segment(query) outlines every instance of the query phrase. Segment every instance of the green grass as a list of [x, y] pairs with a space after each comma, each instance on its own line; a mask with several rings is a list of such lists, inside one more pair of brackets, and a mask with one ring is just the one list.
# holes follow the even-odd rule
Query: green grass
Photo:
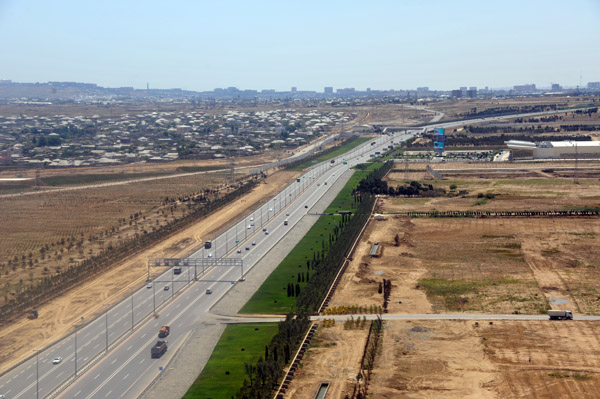
[[254, 324], [243, 324], [227, 326], [204, 369], [184, 396], [183, 399], [214, 399], [229, 398], [236, 395], [247, 376], [245, 372], [245, 363], [255, 363], [261, 355], [264, 356], [264, 350], [278, 330], [278, 323], [258, 323]]
[[382, 163], [371, 163], [363, 170], [356, 170], [349, 180], [324, 212], [327, 213], [335, 213], [341, 210], [347, 210], [354, 211], [357, 209], [351, 194], [353, 190], [357, 187], [360, 181], [366, 177], [369, 173], [383, 165]]
[[527, 284], [527, 282], [521, 280], [505, 277], [499, 278], [477, 279], [457, 279], [453, 280], [440, 278], [427, 278], [419, 280], [418, 284], [425, 289], [426, 295], [430, 298], [437, 297], [442, 298], [445, 306], [448, 310], [460, 310], [466, 302], [465, 297], [472, 294], [478, 294], [480, 290], [486, 287], [493, 286], [516, 284]]
[[[313, 252], [322, 251], [322, 241], [328, 241], [329, 233], [333, 233], [334, 229], [342, 217], [334, 214], [334, 216], [321, 216], [303, 238], [269, 276], [257, 291], [239, 312], [248, 314], [267, 313], [279, 313], [284, 314], [290, 312], [296, 303], [296, 297], [287, 297], [287, 283], [298, 284], [303, 289], [307, 282], [298, 283], [297, 278], [299, 272], [307, 273], [306, 262], [313, 259]], [[313, 269], [309, 273], [312, 275]]]
[[[307, 282], [297, 282], [298, 272], [307, 273], [306, 262], [313, 260], [313, 254], [317, 251], [322, 251], [322, 241], [328, 242], [329, 236], [342, 218], [338, 215], [329, 216], [325, 215], [319, 218], [315, 224], [295, 247], [271, 274], [241, 310], [240, 313], [252, 314], [263, 313], [287, 313], [296, 305], [296, 297], [287, 297], [287, 283], [299, 284], [302, 290]], [[356, 210], [353, 199], [350, 194], [357, 184], [373, 170], [381, 166], [381, 162], [368, 165], [364, 170], [357, 170], [325, 211], [325, 213], [335, 213], [340, 210]]]
[[302, 170], [318, 163], [329, 160], [336, 157], [341, 156], [347, 152], [353, 149], [367, 141], [372, 140], [372, 138], [364, 137], [359, 137], [355, 139], [338, 147], [337, 149], [314, 159], [309, 160], [291, 169], [294, 170]]
[[89, 184], [93, 183], [120, 180], [135, 179], [167, 175], [171, 174], [173, 173], [158, 172], [154, 173], [133, 173], [99, 174], [77, 175], [62, 176], [46, 177], [41, 179], [46, 185], [55, 186]]

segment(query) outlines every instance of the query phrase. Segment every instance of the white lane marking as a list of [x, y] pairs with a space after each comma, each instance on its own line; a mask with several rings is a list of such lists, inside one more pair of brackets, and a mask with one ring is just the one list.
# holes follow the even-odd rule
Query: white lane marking
[[64, 374], [64, 371], [63, 371], [57, 375], [57, 378]]
[[131, 345], [125, 350], [129, 351], [132, 347], [132, 345]]
[[74, 396], [74, 397], [78, 396], [81, 392], [81, 390], [77, 392]]
[[100, 375], [101, 374], [97, 374], [94, 378], [95, 379], [97, 379]]
[[110, 363], [113, 364], [115, 363], [117, 359], [116, 358]]
[[142, 359], [139, 364], [142, 364], [145, 360], [146, 359]]
[[112, 392], [113, 391], [109, 391], [105, 396], [106, 397], [108, 397]]
[[127, 379], [128, 378], [130, 374], [126, 374], [128, 375], [124, 376], [123, 380]]
[[143, 338], [146, 336], [146, 333], [145, 333], [140, 337]]

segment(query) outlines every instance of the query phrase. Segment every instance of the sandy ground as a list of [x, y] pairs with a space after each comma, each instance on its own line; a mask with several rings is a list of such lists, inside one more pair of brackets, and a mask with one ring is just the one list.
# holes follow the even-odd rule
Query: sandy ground
[[79, 323], [81, 319], [90, 320], [100, 313], [106, 305], [114, 304], [130, 293], [131, 289], [136, 288], [144, 283], [147, 271], [147, 259], [157, 257], [174, 257], [181, 255], [203, 243], [203, 237], [212, 236], [234, 221], [238, 214], [256, 206], [263, 200], [270, 197], [279, 190], [281, 186], [294, 179], [299, 172], [279, 172], [266, 179], [266, 184], [261, 184], [250, 193], [216, 213], [199, 222], [150, 249], [129, 259], [113, 268], [92, 281], [85, 283], [39, 309], [40, 317], [36, 320], [28, 320], [24, 317], [12, 325], [0, 327], [0, 369], [4, 370], [30, 356], [32, 347], [42, 348], [69, 332], [75, 323]]
[[362, 350], [366, 342], [368, 331], [368, 322], [363, 329], [344, 330], [343, 323], [339, 323], [334, 326], [325, 328], [320, 327], [316, 338], [311, 341], [311, 347], [302, 360], [302, 366], [296, 374], [290, 388], [285, 394], [285, 398], [306, 399], [314, 399], [321, 382], [330, 382], [327, 398], [343, 398], [347, 393], [351, 394], [362, 357]]
[[[570, 206], [598, 206], [600, 187], [597, 176], [586, 176], [575, 186], [570, 178], [546, 171], [536, 171], [533, 175], [497, 177], [473, 174], [432, 181], [433, 185], [446, 185], [458, 181], [469, 193], [468, 197], [408, 198], [379, 198], [376, 211], [386, 216], [382, 221], [371, 220], [331, 301], [329, 309], [345, 305], [382, 305], [383, 297], [377, 290], [383, 278], [392, 280], [389, 313], [447, 313], [454, 312], [497, 313], [543, 313], [548, 308], [573, 310], [577, 314], [600, 314], [600, 225], [597, 218], [411, 218], [393, 212], [410, 210], [521, 209], [565, 209]], [[507, 321], [481, 322], [445, 321], [389, 321], [385, 323], [383, 338], [369, 389], [370, 398], [596, 398], [600, 389], [599, 351], [600, 339], [595, 322]], [[312, 398], [322, 381], [333, 384], [327, 398], [342, 399], [351, 387], [358, 369], [367, 331], [345, 330], [339, 323], [333, 328], [319, 328], [316, 347], [309, 350], [301, 371], [292, 381], [289, 398]], [[442, 293], [430, 292], [422, 284], [429, 279], [457, 285]], [[493, 191], [505, 197], [475, 206], [477, 193]], [[383, 247], [377, 257], [370, 257], [369, 252], [376, 241]], [[402, 174], [391, 175], [389, 182], [403, 180]]]

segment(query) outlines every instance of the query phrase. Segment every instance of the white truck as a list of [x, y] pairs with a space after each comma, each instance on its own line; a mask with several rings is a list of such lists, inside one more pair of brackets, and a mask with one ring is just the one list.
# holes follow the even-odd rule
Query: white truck
[[548, 310], [548, 315], [550, 320], [573, 320], [573, 315], [572, 311], [568, 310]]

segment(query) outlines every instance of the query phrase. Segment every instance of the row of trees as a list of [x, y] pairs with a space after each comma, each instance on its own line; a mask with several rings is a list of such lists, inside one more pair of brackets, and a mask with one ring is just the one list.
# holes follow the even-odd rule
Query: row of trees
[[292, 314], [288, 314], [285, 321], [280, 322], [278, 328], [278, 332], [266, 347], [264, 356], [259, 357], [258, 361], [254, 364], [250, 363], [245, 364], [246, 373], [248, 376], [248, 380], [244, 380], [243, 387], [237, 392], [236, 399], [259, 399], [272, 397], [274, 391], [277, 387], [281, 378], [283, 377], [283, 368], [291, 361], [292, 357], [302, 340], [311, 323], [309, 317], [306, 313], [302, 313], [295, 316]]
[[254, 179], [248, 181], [235, 190], [204, 204], [200, 204], [189, 213], [179, 218], [175, 218], [167, 224], [152, 231], [145, 231], [127, 240], [122, 241], [119, 245], [107, 247], [97, 254], [75, 265], [71, 265], [57, 274], [43, 277], [37, 284], [32, 284], [18, 293], [0, 308], [0, 320], [8, 320], [30, 307], [37, 307], [59, 295], [71, 287], [96, 275], [125, 258], [141, 251], [214, 211], [248, 192], [257, 184], [258, 180]]

